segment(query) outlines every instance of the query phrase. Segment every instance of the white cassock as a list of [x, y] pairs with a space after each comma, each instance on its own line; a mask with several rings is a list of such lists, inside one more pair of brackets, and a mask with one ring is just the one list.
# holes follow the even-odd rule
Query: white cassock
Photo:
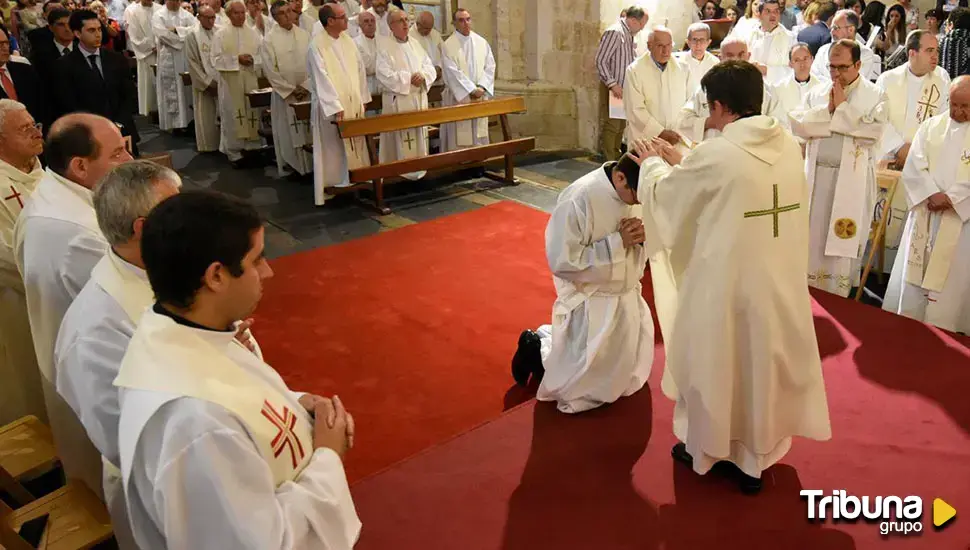
[[67, 477], [83, 480], [96, 494], [101, 495], [101, 456], [88, 439], [82, 426], [66, 402], [57, 394], [53, 354], [58, 331], [65, 312], [88, 280], [94, 267], [107, 251], [108, 246], [97, 223], [91, 190], [47, 170], [20, 216], [15, 227], [15, 252], [18, 269], [24, 280], [33, 343], [42, 377], [42, 385], [52, 434]]
[[253, 29], [259, 34], [261, 38], [265, 37], [277, 24], [275, 20], [268, 15], [262, 14], [263, 29], [260, 29], [255, 18], [250, 14], [247, 13], [247, 17], [245, 25]]
[[216, 20], [214, 26], [215, 31], [221, 29], [219, 28], [227, 27], [232, 25], [231, 21], [226, 13], [222, 8], [216, 16]]
[[767, 66], [766, 83], [772, 85], [784, 80], [792, 75], [794, 71], [790, 68], [789, 52], [796, 40], [789, 31], [779, 24], [773, 31], [769, 32], [764, 31], [759, 23], [751, 32], [746, 41], [749, 47], [750, 55], [749, 61]]
[[[442, 100], [443, 106], [472, 103], [494, 97], [495, 60], [489, 44], [484, 38], [473, 31], [467, 36], [455, 31], [442, 45], [443, 78], [445, 83]], [[488, 118], [481, 118], [453, 123], [445, 123], [440, 126], [442, 152], [489, 144]], [[478, 100], [473, 100], [469, 95], [479, 86], [485, 90], [486, 94]]]
[[681, 109], [689, 98], [688, 85], [689, 73], [685, 65], [672, 56], [662, 71], [648, 53], [638, 58], [627, 68], [623, 88], [623, 102], [627, 120], [625, 135], [626, 142], [630, 144], [639, 139], [653, 139], [666, 129], [676, 131]]
[[810, 239], [808, 285], [846, 297], [860, 282], [860, 260], [867, 243], [876, 195], [875, 167], [876, 161], [876, 145], [887, 121], [885, 95], [880, 89], [860, 75], [846, 90], [848, 100], [830, 114], [828, 107], [831, 82], [811, 89], [800, 109], [789, 114], [793, 134], [807, 141], [805, 168], [809, 185], [810, 209]]
[[760, 27], [760, 19], [757, 17], [746, 17], [742, 16], [735, 24], [728, 34], [731, 37], [737, 37], [747, 41], [748, 38], [755, 29]]
[[319, 21], [319, 6], [315, 6], [309, 3], [309, 7], [304, 7], [304, 11], [300, 14], [300, 27], [309, 33], [313, 36], [315, 26], [322, 28]]
[[397, 9], [388, 1], [388, 9], [384, 12], [383, 16], [378, 15], [372, 6], [366, 10], [374, 15], [376, 20], [377, 26], [376, 36], [381, 36], [388, 37], [392, 36], [388, 21], [389, 14], [392, 8]]
[[[882, 64], [880, 58], [868, 47], [857, 38], [861, 51], [860, 59], [861, 63], [860, 75], [870, 81], [875, 81], [881, 73], [882, 69]], [[821, 82], [831, 82], [829, 66], [829, 54], [831, 47], [831, 43], [822, 46], [816, 53], [811, 70], [811, 73], [817, 77]]]
[[[410, 39], [403, 43], [392, 37], [380, 39], [376, 62], [377, 78], [384, 93], [382, 97], [382, 114], [389, 114], [428, 109], [428, 92], [437, 74], [429, 56], [416, 40]], [[428, 142], [427, 127], [421, 127], [380, 134], [379, 162], [383, 164], [400, 160], [428, 155]], [[421, 74], [426, 82], [420, 86], [412, 86], [410, 77], [416, 73]], [[424, 177], [426, 171], [403, 174], [406, 178], [414, 180]]]
[[[242, 151], [261, 148], [261, 139], [258, 133], [261, 120], [259, 110], [251, 108], [246, 94], [250, 91], [258, 89], [258, 77], [260, 65], [259, 49], [261, 42], [258, 32], [250, 27], [244, 25], [240, 27], [228, 26], [217, 31], [212, 43], [212, 65], [219, 73], [219, 86], [218, 95], [220, 110], [220, 151], [227, 155], [230, 161], [236, 161], [242, 158]], [[242, 54], [251, 55], [255, 63], [247, 67], [240, 64], [238, 58]]]
[[119, 450], [130, 519], [141, 550], [224, 548], [319, 548], [350, 549], [356, 543], [361, 529], [340, 457], [328, 448], [313, 449], [313, 420], [297, 400], [302, 395], [289, 390], [276, 371], [236, 341], [233, 332], [193, 328], [151, 310], [142, 317], [127, 350], [117, 380], [120, 401]]
[[0, 391], [0, 425], [4, 425], [27, 415], [33, 415], [46, 422], [47, 416], [36, 357], [31, 336], [24, 285], [16, 264], [14, 230], [18, 218], [45, 172], [37, 159], [32, 172], [26, 173], [0, 159], [0, 378], [3, 382]]
[[[416, 27], [412, 27], [409, 32], [409, 36], [412, 40], [416, 40], [422, 47], [429, 56], [434, 67], [441, 69], [443, 68], [442, 64], [441, 49], [443, 42], [440, 32], [436, 29], [432, 28], [427, 36], [422, 35]], [[433, 84], [439, 83], [435, 81]]]
[[[911, 208], [893, 268], [883, 305], [884, 309], [955, 332], [970, 333], [970, 223], [970, 131], [970, 123], [959, 123], [952, 120], [947, 112], [936, 116], [923, 123], [917, 132], [904, 169], [901, 183]], [[944, 212], [929, 212], [926, 200], [935, 193], [946, 193], [954, 207]]]
[[673, 169], [658, 157], [645, 160], [641, 167], [638, 195], [642, 206], [647, 248], [667, 254], [677, 291], [675, 312], [657, 312], [672, 329], [665, 333], [667, 361], [661, 386], [665, 395], [676, 402], [673, 423], [675, 436], [687, 445], [696, 473], [705, 474], [719, 459], [732, 462], [753, 478], [786, 455], [794, 435], [823, 441], [832, 437], [809, 292], [804, 282], [808, 243], [808, 194], [799, 145], [776, 119], [756, 115], [727, 125], [719, 137], [702, 142]]
[[700, 87], [701, 80], [708, 71], [720, 62], [718, 58], [710, 52], [706, 51], [702, 60], [697, 60], [692, 56], [690, 51], [685, 52], [679, 52], [675, 55], [688, 70], [688, 81], [687, 88], [688, 94], [693, 95]]
[[307, 57], [311, 35], [299, 27], [294, 26], [289, 30], [277, 25], [267, 35], [261, 47], [262, 67], [263, 73], [269, 81], [273, 89], [271, 101], [272, 128], [279, 175], [283, 175], [287, 165], [301, 175], [309, 174], [313, 170], [312, 155], [303, 149], [304, 144], [312, 143], [310, 135], [308, 121], [298, 121], [290, 104], [297, 102], [292, 93], [298, 85], [309, 91], [311, 87], [307, 70]]
[[156, 12], [152, 19], [153, 32], [158, 43], [156, 88], [158, 96], [159, 116], [159, 127], [163, 130], [187, 128], [193, 118], [191, 89], [183, 84], [181, 74], [189, 71], [185, 53], [185, 40], [197, 28], [197, 21], [191, 14], [180, 8], [172, 12], [166, 8]]
[[916, 77], [909, 69], [911, 64], [908, 63], [882, 74], [876, 82], [877, 86], [885, 92], [889, 119], [880, 147], [880, 155], [894, 155], [904, 144], [912, 142], [917, 130], [922, 122], [940, 113], [948, 110], [950, 78], [947, 72], [941, 67], [937, 67], [931, 72], [921, 77]]
[[377, 35], [373, 38], [369, 38], [362, 34], [352, 38], [357, 47], [364, 65], [368, 89], [372, 96], [379, 94], [381, 90], [376, 74], [376, 60], [378, 51], [377, 38], [385, 38]]
[[124, 500], [118, 443], [119, 402], [117, 389], [114, 385], [125, 351], [134, 333], [138, 319], [154, 303], [153, 293], [145, 271], [109, 251], [93, 269], [91, 276], [66, 312], [58, 335], [54, 354], [57, 391], [79, 419], [91, 441], [102, 456], [102, 485], [106, 504], [111, 517], [115, 536], [122, 550], [137, 548], [132, 535]]
[[[348, 18], [354, 17], [360, 13], [361, 9], [360, 3], [355, 0], [340, 0], [333, 2], [343, 6], [347, 12]], [[319, 6], [313, 6], [310, 0], [303, 0], [303, 12], [306, 12], [308, 9], [313, 8], [319, 9]]]
[[778, 120], [788, 127], [787, 113], [791, 112], [800, 108], [805, 98], [810, 90], [821, 83], [814, 75], [810, 74], [807, 82], [798, 82], [793, 73], [790, 76], [774, 85], [769, 88], [770, 92], [777, 102], [781, 113], [784, 113], [783, 120]]
[[[694, 143], [717, 136], [721, 133], [714, 129], [704, 130], [706, 121], [710, 114], [707, 96], [703, 89], [698, 89], [688, 100], [681, 109], [678, 132], [680, 134]], [[763, 91], [762, 114], [776, 118], [783, 126], [787, 127], [787, 113], [782, 110], [782, 106], [769, 87], [765, 85]]]
[[371, 165], [364, 137], [342, 139], [334, 122], [336, 114], [342, 112], [344, 120], [364, 118], [364, 107], [372, 98], [368, 90], [363, 60], [354, 41], [345, 33], [341, 33], [338, 39], [334, 39], [325, 31], [312, 38], [307, 62], [310, 75], [312, 100], [311, 115], [313, 138], [314, 178], [314, 197], [316, 206], [325, 203], [325, 187], [334, 186], [338, 187], [349, 186], [349, 170]]
[[133, 2], [126, 8], [125, 15], [127, 26], [127, 41], [136, 58], [138, 106], [138, 113], [145, 117], [157, 110], [156, 77], [151, 65], [156, 65], [156, 41], [152, 26], [152, 20], [155, 13], [166, 8], [156, 3], [146, 8], [139, 2]]
[[217, 103], [217, 96], [210, 95], [205, 92], [214, 81], [218, 86], [219, 74], [213, 65], [211, 56], [212, 42], [216, 32], [215, 28], [206, 31], [200, 26], [186, 38], [186, 59], [192, 83], [193, 101], [193, 110], [195, 122], [196, 148], [199, 152], [215, 151], [219, 150], [220, 138], [220, 131], [218, 123], [219, 115], [219, 109]]
[[651, 312], [641, 293], [641, 284], [647, 257], [642, 244], [625, 248], [618, 230], [621, 219], [639, 217], [639, 208], [626, 204], [618, 196], [606, 171], [608, 163], [584, 176], [566, 188], [560, 195], [545, 232], [546, 251], [557, 293], [552, 312], [552, 323], [539, 328], [541, 354], [545, 373], [538, 391], [537, 400], [558, 402], [558, 410], [567, 413], [582, 412], [633, 394], [642, 388], [650, 374], [653, 360], [654, 332]]

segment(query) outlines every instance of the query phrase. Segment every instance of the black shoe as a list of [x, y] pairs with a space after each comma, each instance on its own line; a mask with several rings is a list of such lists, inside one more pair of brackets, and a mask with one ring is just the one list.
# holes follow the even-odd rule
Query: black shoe
[[680, 442], [673, 447], [671, 453], [672, 457], [677, 461], [693, 469], [693, 458], [687, 450], [684, 443]]
[[761, 492], [762, 486], [762, 480], [759, 478], [752, 477], [744, 473], [739, 470], [738, 477], [738, 481], [739, 487], [742, 493], [748, 495], [755, 495]]
[[520, 335], [516, 352], [512, 359], [511, 366], [512, 375], [515, 382], [521, 386], [527, 386], [530, 375], [536, 378], [541, 377], [544, 372], [542, 365], [540, 346], [540, 339], [537, 333], [531, 330], [525, 330]]

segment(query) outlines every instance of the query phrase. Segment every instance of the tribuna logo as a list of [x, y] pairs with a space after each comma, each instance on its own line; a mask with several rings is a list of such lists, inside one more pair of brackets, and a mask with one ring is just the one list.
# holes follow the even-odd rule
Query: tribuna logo
[[923, 505], [922, 498], [915, 496], [900, 497], [896, 496], [859, 497], [848, 495], [845, 490], [833, 490], [831, 495], [827, 495], [821, 490], [801, 490], [800, 495], [807, 498], [809, 520], [824, 520], [830, 518], [834, 520], [856, 521], [861, 517], [871, 523], [878, 522], [881, 535], [908, 535], [921, 533], [923, 528], [922, 521]]

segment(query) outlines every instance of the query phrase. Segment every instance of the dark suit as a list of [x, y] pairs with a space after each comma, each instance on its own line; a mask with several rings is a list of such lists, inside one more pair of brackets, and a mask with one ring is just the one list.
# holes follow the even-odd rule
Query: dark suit
[[[36, 122], [44, 124], [44, 135], [52, 121], [50, 111], [48, 107], [49, 103], [46, 98], [39, 76], [31, 65], [15, 62], [8, 62], [5, 66], [10, 73], [17, 96], [17, 101], [25, 105], [28, 111]], [[0, 86], [0, 98], [9, 98], [4, 90]]]
[[99, 114], [122, 125], [122, 135], [131, 135], [133, 145], [138, 142], [138, 135], [133, 118], [137, 105], [136, 87], [127, 62], [123, 55], [112, 51], [100, 50], [100, 64], [103, 76], [93, 69], [81, 48], [77, 46], [73, 52], [59, 59], [56, 66], [58, 84], [55, 88], [57, 103], [61, 114], [81, 111]]
[[[46, 27], [43, 29], [35, 29], [30, 33], [38, 33], [42, 30], [47, 30], [47, 34], [35, 34], [31, 35], [31, 49], [28, 57], [31, 64], [42, 81], [52, 85], [56, 76], [55, 70], [57, 61], [62, 57], [62, 55], [54, 42], [53, 36]], [[77, 41], [75, 40], [72, 46], [73, 50], [77, 48]]]
[[824, 22], [819, 21], [814, 24], [800, 31], [797, 37], [798, 42], [803, 42], [807, 44], [813, 57], [822, 46], [831, 42], [831, 32], [829, 28]]

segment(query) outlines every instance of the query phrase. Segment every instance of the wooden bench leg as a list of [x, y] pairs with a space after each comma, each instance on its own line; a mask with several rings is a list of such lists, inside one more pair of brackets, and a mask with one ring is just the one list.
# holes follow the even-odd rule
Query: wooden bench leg
[[375, 205], [378, 212], [382, 215], [387, 215], [391, 213], [391, 210], [384, 205], [384, 183], [383, 179], [377, 179], [373, 180], [375, 200]]

